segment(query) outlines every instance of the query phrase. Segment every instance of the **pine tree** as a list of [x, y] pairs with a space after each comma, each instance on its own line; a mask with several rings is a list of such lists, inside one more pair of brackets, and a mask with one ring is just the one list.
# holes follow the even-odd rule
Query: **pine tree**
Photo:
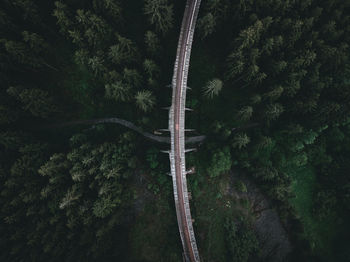
[[51, 114], [58, 111], [58, 107], [55, 104], [53, 98], [49, 94], [49, 93], [40, 89], [35, 88], [31, 89], [23, 89], [19, 87], [11, 87], [7, 89], [8, 94], [13, 96], [22, 103], [23, 109], [31, 112], [33, 116], [39, 117], [46, 118]]
[[45, 62], [44, 56], [47, 51], [48, 46], [42, 38], [38, 35], [34, 33], [29, 33], [24, 30], [23, 35], [25, 43], [19, 41], [15, 41], [4, 39], [0, 39], [0, 44], [3, 44], [6, 51], [10, 58], [17, 63], [26, 66], [36, 69], [37, 68], [41, 68], [44, 66], [46, 66], [57, 71], [57, 69]]
[[80, 49], [76, 51], [75, 50], [74, 59], [75, 63], [79, 65], [86, 65], [88, 64], [89, 56], [89, 52], [85, 49]]
[[231, 169], [232, 161], [230, 151], [228, 147], [224, 147], [222, 151], [218, 151], [213, 154], [211, 160], [210, 165], [207, 169], [207, 173], [212, 177], [216, 177], [220, 175], [221, 173], [229, 171]]
[[215, 18], [211, 13], [207, 13], [206, 15], [198, 20], [198, 29], [201, 35], [202, 39], [203, 39], [212, 34], [215, 30], [216, 23]]
[[38, 65], [38, 61], [32, 57], [28, 55], [28, 49], [27, 49], [25, 44], [23, 43], [4, 39], [0, 39], [0, 43], [4, 44], [5, 49], [10, 56], [15, 59], [16, 62], [26, 65], [31, 65], [29, 66], [37, 67]]
[[142, 91], [137, 92], [136, 96], [135, 94], [136, 104], [142, 111], [147, 112], [151, 110], [154, 107], [155, 103], [155, 99], [151, 91], [146, 90], [142, 90]]
[[275, 101], [279, 99], [282, 94], [284, 90], [283, 88], [284, 87], [278, 86], [274, 88], [269, 92], [264, 94], [264, 97], [269, 99], [271, 101]]
[[250, 141], [250, 139], [247, 135], [247, 134], [244, 133], [240, 133], [234, 136], [232, 146], [235, 148], [241, 149], [247, 146], [247, 145]]
[[253, 112], [253, 108], [250, 106], [246, 106], [242, 108], [238, 111], [238, 118], [243, 121], [245, 121], [249, 120], [252, 116]]
[[222, 89], [223, 85], [222, 81], [219, 79], [215, 78], [211, 80], [210, 80], [203, 89], [203, 92], [205, 96], [209, 98], [214, 98], [212, 97], [217, 96]]
[[54, 185], [58, 184], [63, 184], [68, 181], [66, 176], [62, 176], [62, 174], [66, 172], [66, 170], [70, 168], [70, 164], [67, 160], [66, 156], [62, 153], [58, 153], [60, 154], [53, 154], [48, 161], [39, 168], [38, 171], [39, 174], [44, 177], [47, 177], [49, 184]]
[[91, 58], [89, 58], [87, 62], [89, 66], [95, 75], [99, 75], [101, 74], [105, 71], [104, 62], [103, 58], [99, 56], [94, 56]]
[[22, 12], [21, 13], [23, 16], [24, 20], [30, 20], [34, 22], [34, 23], [38, 23], [40, 22], [40, 18], [38, 12], [38, 7], [33, 1], [29, 0], [13, 0], [12, 3], [15, 6], [20, 8]]
[[84, 40], [82, 35], [80, 31], [76, 29], [72, 29], [74, 30], [68, 30], [69, 37], [71, 38], [73, 43], [78, 45], [82, 45], [83, 41]]
[[3, 132], [0, 132], [0, 145], [1, 145], [6, 149], [12, 148], [13, 149], [18, 147], [23, 143], [23, 139], [22, 138], [24, 135], [19, 132], [14, 132], [7, 131]]
[[43, 52], [47, 51], [48, 47], [47, 43], [45, 41], [42, 36], [41, 36], [36, 33], [32, 33], [27, 31], [23, 31], [22, 34], [24, 42], [28, 43], [28, 44], [31, 49], [32, 50], [37, 53], [39, 52]]
[[261, 96], [258, 94], [254, 94], [256, 95], [252, 95], [250, 99], [252, 104], [255, 105], [255, 104], [259, 104], [262, 100]]
[[78, 199], [82, 196], [77, 192], [77, 186], [74, 186], [68, 190], [64, 197], [61, 201], [59, 205], [60, 210], [61, 209], [64, 209], [73, 205], [75, 201], [80, 200]]
[[13, 22], [11, 18], [2, 10], [0, 10], [0, 28], [7, 28], [5, 27], [13, 29]]
[[284, 109], [282, 105], [277, 103], [273, 104], [269, 104], [265, 112], [265, 118], [268, 120], [276, 120], [284, 111]]
[[145, 0], [144, 12], [148, 17], [150, 24], [155, 25], [156, 29], [162, 33], [166, 33], [168, 30], [172, 28], [173, 24], [173, 5], [169, 5], [167, 0]]
[[276, 178], [278, 177], [278, 170], [272, 167], [259, 167], [261, 168], [257, 168], [254, 174], [254, 176], [264, 181], [272, 181]]
[[123, 101], [123, 102], [127, 101], [131, 98], [130, 89], [131, 89], [129, 85], [125, 84], [121, 81], [118, 81], [113, 83], [105, 85], [106, 97], [110, 99], [113, 99], [117, 101]]
[[274, 143], [271, 137], [263, 136], [260, 140], [258, 145], [258, 149], [260, 150], [267, 149], [273, 146], [274, 144]]
[[154, 32], [150, 31], [147, 31], [145, 34], [145, 42], [147, 47], [147, 51], [151, 54], [153, 55], [157, 54], [160, 50], [160, 44], [159, 40], [157, 36]]
[[71, 22], [68, 16], [67, 6], [61, 2], [60, 1], [56, 1], [55, 4], [55, 10], [54, 8], [53, 16], [55, 16], [57, 20], [57, 24], [58, 24], [62, 33], [67, 33], [69, 29], [71, 26]]
[[113, 62], [118, 65], [122, 63], [129, 63], [135, 61], [135, 60], [137, 56], [137, 49], [135, 45], [130, 39], [117, 35], [117, 44], [110, 47], [109, 49], [108, 56], [112, 62]]
[[153, 79], [157, 77], [160, 71], [160, 70], [156, 63], [153, 61], [149, 59], [145, 59], [144, 63], [143, 64], [144, 69], [146, 73], [149, 78]]
[[228, 62], [227, 78], [230, 79], [234, 79], [240, 74], [244, 71], [245, 65], [245, 64], [242, 51], [238, 50], [238, 51], [233, 52], [229, 55], [227, 60]]
[[121, 19], [122, 11], [119, 3], [115, 0], [93, 0], [93, 5], [95, 10], [102, 12], [100, 13], [106, 12], [111, 15], [112, 18], [118, 21]]
[[95, 201], [93, 208], [93, 213], [96, 217], [101, 218], [103, 218], [111, 214], [111, 213], [116, 206], [117, 205], [115, 201], [116, 201], [115, 199], [113, 200], [109, 197], [103, 197]]
[[19, 116], [19, 112], [11, 109], [5, 106], [1, 105], [0, 106], [0, 124], [8, 124], [17, 120]]
[[123, 75], [123, 79], [127, 84], [127, 85], [132, 87], [135, 88], [140, 87], [140, 86], [142, 82], [142, 77], [138, 72], [136, 69], [132, 69], [124, 68]]

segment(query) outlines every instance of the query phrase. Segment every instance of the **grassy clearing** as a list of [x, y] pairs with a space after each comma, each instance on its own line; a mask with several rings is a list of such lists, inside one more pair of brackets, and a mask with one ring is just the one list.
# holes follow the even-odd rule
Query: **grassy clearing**
[[315, 217], [312, 211], [314, 204], [313, 198], [314, 196], [317, 184], [316, 179], [316, 174], [312, 167], [309, 166], [302, 169], [290, 173], [293, 180], [292, 185], [292, 192], [296, 195], [290, 201], [297, 213], [304, 227], [304, 237], [309, 240], [314, 253], [317, 254], [324, 259], [331, 259], [332, 254], [330, 253], [332, 249], [331, 246], [337, 231], [336, 228], [336, 217], [331, 215], [322, 220]]
[[291, 174], [293, 179], [292, 186], [292, 190], [296, 197], [290, 200], [290, 201], [296, 210], [298, 214], [303, 218], [304, 223], [310, 223], [312, 203], [313, 205], [312, 197], [316, 181], [315, 180], [315, 174], [311, 167], [306, 168], [302, 169]]

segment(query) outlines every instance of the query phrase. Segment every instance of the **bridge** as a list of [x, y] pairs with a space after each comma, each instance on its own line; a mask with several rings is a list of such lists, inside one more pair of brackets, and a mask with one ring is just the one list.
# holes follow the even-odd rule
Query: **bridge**
[[200, 260], [196, 241], [192, 223], [186, 177], [187, 173], [185, 163], [185, 153], [192, 150], [185, 149], [185, 123], [186, 99], [187, 81], [190, 57], [193, 38], [195, 27], [201, 0], [187, 0], [179, 38], [172, 82], [172, 104], [169, 110], [169, 129], [171, 136], [171, 150], [168, 151], [170, 160], [171, 174], [173, 182], [173, 189], [178, 225], [183, 248], [183, 257], [186, 262], [199, 262]]

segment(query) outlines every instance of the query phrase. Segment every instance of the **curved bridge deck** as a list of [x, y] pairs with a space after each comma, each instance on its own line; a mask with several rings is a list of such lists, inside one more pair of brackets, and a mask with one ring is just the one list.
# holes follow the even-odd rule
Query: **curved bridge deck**
[[179, 39], [172, 83], [172, 104], [169, 111], [169, 128], [171, 135], [171, 149], [169, 153], [172, 179], [173, 179], [173, 185], [175, 204], [179, 230], [183, 247], [185, 261], [198, 262], [200, 260], [195, 237], [193, 227], [188, 196], [185, 161], [185, 111], [187, 80], [192, 43], [196, 21], [198, 14], [201, 0], [187, 0]]

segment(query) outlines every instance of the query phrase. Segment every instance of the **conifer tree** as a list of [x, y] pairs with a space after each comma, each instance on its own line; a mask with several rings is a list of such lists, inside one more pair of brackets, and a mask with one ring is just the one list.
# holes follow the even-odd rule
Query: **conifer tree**
[[154, 32], [150, 31], [147, 31], [145, 34], [145, 41], [147, 48], [148, 52], [149, 52], [154, 55], [155, 53], [156, 55], [158, 51], [159, 53], [160, 48], [160, 45], [159, 40], [157, 36]]
[[93, 0], [93, 5], [95, 10], [102, 12], [100, 13], [106, 12], [111, 15], [112, 18], [118, 20], [122, 19], [121, 18], [122, 12], [119, 2], [115, 0]]
[[250, 106], [246, 106], [244, 107], [238, 111], [238, 115], [239, 119], [243, 120], [241, 121], [246, 121], [250, 119], [252, 116], [253, 112], [253, 108]]
[[63, 3], [60, 1], [56, 1], [55, 4], [55, 8], [53, 12], [53, 16], [55, 16], [57, 20], [57, 23], [60, 27], [61, 32], [63, 33], [67, 33], [70, 27], [72, 22], [69, 19], [68, 15], [67, 6]]
[[21, 102], [24, 110], [31, 112], [34, 116], [38, 117], [47, 118], [51, 114], [58, 111], [58, 109], [54, 102], [53, 98], [47, 92], [40, 89], [35, 88], [31, 89], [24, 89], [20, 87], [10, 87], [7, 91], [10, 95], [14, 97]]
[[151, 110], [154, 107], [155, 103], [155, 99], [151, 91], [147, 90], [144, 90], [137, 92], [136, 96], [135, 94], [136, 104], [142, 111], [147, 112]]
[[162, 33], [166, 33], [168, 30], [172, 28], [173, 24], [173, 5], [169, 5], [168, 0], [145, 0], [144, 12], [148, 17], [150, 24], [155, 25], [156, 29]]
[[123, 73], [123, 78], [125, 82], [126, 82], [128, 86], [130, 86], [134, 88], [140, 87], [140, 86], [142, 82], [142, 78], [141, 76], [136, 69], [132, 69], [124, 68]]
[[215, 18], [211, 13], [207, 13], [206, 15], [198, 20], [198, 29], [200, 32], [203, 39], [214, 32], [216, 24]]
[[129, 85], [125, 84], [121, 81], [118, 81], [113, 83], [105, 85], [106, 95], [107, 98], [116, 100], [117, 101], [128, 101], [130, 98], [130, 89], [131, 89]]
[[154, 78], [159, 74], [160, 70], [156, 63], [153, 61], [149, 59], [145, 59], [144, 64], [143, 62], [144, 69], [149, 78], [153, 79]]
[[209, 98], [213, 98], [213, 97], [218, 95], [222, 89], [223, 85], [222, 81], [219, 79], [215, 78], [211, 80], [210, 80], [203, 89], [203, 92], [205, 96]]
[[244, 133], [240, 133], [234, 136], [232, 146], [235, 148], [241, 149], [247, 146], [247, 145], [250, 141], [250, 139], [247, 135], [247, 134]]

